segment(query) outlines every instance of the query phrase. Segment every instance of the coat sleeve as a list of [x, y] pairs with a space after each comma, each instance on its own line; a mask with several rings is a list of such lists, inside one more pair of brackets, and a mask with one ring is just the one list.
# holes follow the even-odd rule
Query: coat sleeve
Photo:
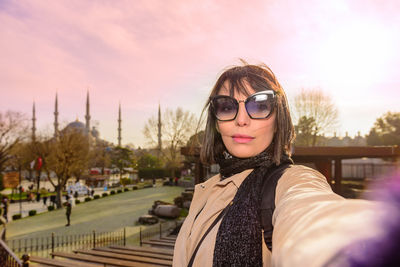
[[378, 203], [364, 200], [345, 199], [332, 191], [324, 176], [315, 170], [302, 166], [293, 166], [286, 171], [279, 180], [276, 190], [276, 196], [275, 200], [276, 206], [273, 218], [274, 231], [273, 238], [272, 266], [322, 266], [341, 249], [353, 242], [382, 235], [383, 231], [378, 225], [376, 218], [382, 215], [378, 207]]

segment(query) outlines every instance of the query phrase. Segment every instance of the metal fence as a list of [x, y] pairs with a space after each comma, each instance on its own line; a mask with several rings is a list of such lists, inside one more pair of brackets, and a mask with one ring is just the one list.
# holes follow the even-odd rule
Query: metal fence
[[19, 259], [7, 245], [3, 240], [5, 233], [6, 229], [4, 220], [3, 222], [2, 220], [3, 226], [0, 232], [0, 262], [1, 266], [12, 267], [22, 267], [23, 265], [22, 261]]
[[92, 231], [92, 233], [84, 234], [68, 235], [56, 236], [53, 232], [51, 236], [31, 238], [27, 238], [8, 240], [7, 243], [8, 247], [19, 257], [28, 253], [31, 255], [50, 258], [52, 252], [71, 252], [77, 249], [94, 248], [99, 246], [120, 245], [126, 245], [126, 228], [122, 229], [124, 230], [111, 232], [100, 232]]

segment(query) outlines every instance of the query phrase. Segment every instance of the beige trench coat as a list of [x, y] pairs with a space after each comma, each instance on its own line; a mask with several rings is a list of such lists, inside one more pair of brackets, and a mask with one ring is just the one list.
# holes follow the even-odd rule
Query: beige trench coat
[[[272, 222], [274, 226], [273, 239], [273, 251], [272, 255], [263, 242], [263, 266], [322, 266], [343, 247], [355, 241], [367, 238], [377, 237], [383, 233], [375, 218], [380, 217], [383, 211], [378, 207], [378, 203], [364, 200], [349, 200], [333, 193], [324, 176], [315, 170], [299, 165], [294, 165], [286, 170], [277, 184], [275, 202], [276, 206]], [[199, 241], [220, 212], [233, 200], [239, 186], [252, 170], [247, 170], [221, 181], [218, 174], [205, 182], [195, 186], [195, 191], [188, 215], [180, 231], [175, 245], [173, 263], [174, 267], [187, 266], [193, 252]], [[215, 241], [220, 221], [208, 234], [201, 245], [196, 255], [193, 266], [205, 267], [212, 266]]]

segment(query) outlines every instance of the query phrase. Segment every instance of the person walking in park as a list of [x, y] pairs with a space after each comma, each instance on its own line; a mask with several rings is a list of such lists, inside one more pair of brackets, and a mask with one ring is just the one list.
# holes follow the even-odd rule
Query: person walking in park
[[67, 222], [66, 226], [70, 226], [70, 218], [72, 210], [72, 206], [70, 202], [68, 200], [66, 203], [66, 214]]
[[47, 194], [48, 192], [46, 188], [42, 188], [41, 191], [41, 193], [44, 207], [45, 206], [47, 206], [47, 198], [48, 198]]
[[7, 223], [8, 221], [8, 210], [9, 204], [8, 199], [5, 195], [2, 200], [3, 210], [3, 216], [5, 219]]

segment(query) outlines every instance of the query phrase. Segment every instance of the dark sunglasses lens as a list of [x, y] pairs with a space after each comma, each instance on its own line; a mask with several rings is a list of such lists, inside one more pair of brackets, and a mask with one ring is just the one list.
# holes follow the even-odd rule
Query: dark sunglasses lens
[[252, 118], [255, 119], [260, 119], [265, 118], [271, 113], [273, 104], [273, 99], [271, 95], [265, 94], [261, 94], [253, 96], [252, 97], [248, 99], [246, 103], [246, 107], [247, 111]]
[[232, 120], [235, 118], [237, 111], [237, 105], [233, 99], [229, 97], [220, 97], [213, 99], [213, 104], [215, 116], [216, 116], [218, 120]]

